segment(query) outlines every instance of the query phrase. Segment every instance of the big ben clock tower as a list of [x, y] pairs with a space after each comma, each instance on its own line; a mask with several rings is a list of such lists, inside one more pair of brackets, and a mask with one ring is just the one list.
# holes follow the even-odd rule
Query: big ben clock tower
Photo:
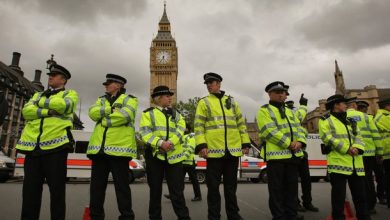
[[178, 66], [178, 62], [176, 42], [171, 33], [171, 28], [166, 11], [166, 3], [164, 3], [164, 10], [163, 14], [159, 23], [159, 28], [158, 32], [156, 36], [152, 41], [150, 51], [150, 69], [151, 73], [150, 84], [150, 95], [152, 92], [153, 88], [160, 85], [164, 85], [169, 87], [175, 94], [172, 100], [172, 104], [175, 104], [177, 101], [177, 86]]

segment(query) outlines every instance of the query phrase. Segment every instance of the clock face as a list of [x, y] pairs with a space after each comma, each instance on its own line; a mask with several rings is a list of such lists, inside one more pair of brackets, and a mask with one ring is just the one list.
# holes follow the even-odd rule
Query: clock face
[[171, 57], [169, 52], [167, 51], [159, 51], [156, 56], [156, 59], [159, 64], [167, 64], [170, 60]]

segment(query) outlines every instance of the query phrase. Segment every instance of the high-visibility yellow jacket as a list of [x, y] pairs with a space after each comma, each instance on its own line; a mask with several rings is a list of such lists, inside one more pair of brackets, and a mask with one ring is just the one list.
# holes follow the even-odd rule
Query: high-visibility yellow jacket
[[[185, 159], [182, 146], [182, 137], [184, 133], [185, 129], [185, 122], [183, 118], [179, 112], [173, 109], [172, 114], [167, 117], [159, 108], [152, 107], [143, 111], [141, 118], [140, 125], [140, 132], [142, 139], [148, 146], [152, 148], [152, 152], [153, 156], [161, 160], [167, 160], [169, 164], [173, 164], [181, 162]], [[163, 152], [160, 148], [159, 144], [163, 141], [170, 141], [173, 145], [173, 149], [167, 152]]]
[[381, 155], [383, 154], [382, 139], [377, 128], [376, 127], [372, 119], [366, 114], [362, 112], [358, 111], [354, 109], [348, 109], [347, 111], [347, 115], [349, 118], [353, 118], [357, 123], [358, 128], [359, 128], [362, 139], [364, 143], [364, 155], [362, 156], [370, 156]]
[[301, 124], [304, 120], [307, 114], [307, 106], [303, 105], [300, 105], [298, 109], [296, 110], [294, 114], [295, 114], [295, 115], [298, 119]]
[[303, 152], [304, 151], [300, 150], [294, 153], [289, 149], [291, 142], [296, 141], [306, 144], [306, 140], [303, 128], [301, 126], [300, 122], [294, 114], [292, 110], [288, 108], [284, 108], [286, 117], [282, 118], [282, 116], [278, 108], [270, 104], [266, 104], [261, 107], [258, 112], [257, 116], [257, 120], [259, 132], [259, 136], [261, 140], [265, 141], [265, 145], [261, 150], [261, 155], [266, 161], [273, 160], [287, 159], [292, 158], [294, 154], [296, 158], [297, 157], [303, 157]]
[[332, 115], [328, 114], [322, 118], [319, 122], [319, 131], [320, 137], [324, 144], [331, 147], [331, 152], [327, 156], [327, 165], [329, 173], [338, 173], [340, 174], [351, 175], [355, 170], [358, 176], [365, 176], [363, 161], [363, 155], [360, 154], [355, 156], [348, 155], [348, 149], [352, 146], [361, 150], [364, 151], [364, 144], [361, 137], [359, 133], [360, 132], [358, 128], [356, 128], [356, 133], [354, 134], [351, 124], [346, 125], [338, 119]]
[[238, 103], [232, 97], [227, 95], [222, 91], [219, 99], [215, 94], [211, 94], [199, 100], [196, 111], [194, 125], [196, 146], [196, 153], [203, 148], [207, 147], [208, 151], [208, 158], [219, 158], [224, 156], [226, 150], [232, 155], [237, 157], [242, 156], [242, 147], [250, 147], [250, 141], [245, 122], [241, 113]]
[[382, 139], [382, 145], [384, 149], [383, 158], [386, 159], [390, 159], [390, 111], [388, 111], [384, 109], [379, 109], [374, 119], [376, 125], [381, 135]]
[[[73, 115], [76, 109], [78, 101], [78, 94], [73, 90], [59, 90], [47, 98], [43, 92], [36, 92], [33, 96], [24, 106], [22, 112], [23, 116], [26, 121], [26, 125], [16, 146], [16, 149], [23, 151], [32, 151], [38, 146], [43, 150], [51, 150], [70, 142], [67, 129], [71, 129], [73, 126]], [[49, 116], [49, 110], [54, 110], [60, 115]]]
[[183, 140], [183, 149], [185, 157], [186, 157], [184, 161], [183, 160], [183, 164], [192, 165], [194, 164], [195, 160], [194, 161], [195, 155], [195, 146], [196, 148], [195, 139], [195, 134], [193, 133], [189, 133], [191, 134], [184, 135]]
[[136, 97], [124, 94], [120, 94], [113, 104], [111, 105], [106, 96], [102, 96], [97, 100], [95, 104], [90, 107], [89, 111], [89, 115], [92, 120], [96, 122], [95, 127], [90, 139], [87, 152], [88, 155], [94, 155], [99, 153], [102, 153], [113, 156], [127, 157], [136, 158], [137, 154], [137, 148], [135, 136], [134, 122], [138, 105], [138, 101]]

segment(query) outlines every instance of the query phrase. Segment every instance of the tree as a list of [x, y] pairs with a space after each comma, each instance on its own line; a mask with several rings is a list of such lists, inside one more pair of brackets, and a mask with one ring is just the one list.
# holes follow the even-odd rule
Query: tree
[[190, 125], [193, 129], [194, 124], [194, 120], [196, 109], [198, 103], [201, 98], [197, 97], [193, 97], [195, 98], [191, 98], [186, 102], [180, 101], [173, 107], [178, 110], [179, 110], [181, 114], [185, 119], [186, 123]]

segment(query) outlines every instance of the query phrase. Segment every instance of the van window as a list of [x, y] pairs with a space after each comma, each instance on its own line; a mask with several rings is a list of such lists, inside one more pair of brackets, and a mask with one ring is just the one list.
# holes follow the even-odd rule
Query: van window
[[75, 153], [86, 153], [88, 145], [89, 142], [87, 141], [76, 141]]

